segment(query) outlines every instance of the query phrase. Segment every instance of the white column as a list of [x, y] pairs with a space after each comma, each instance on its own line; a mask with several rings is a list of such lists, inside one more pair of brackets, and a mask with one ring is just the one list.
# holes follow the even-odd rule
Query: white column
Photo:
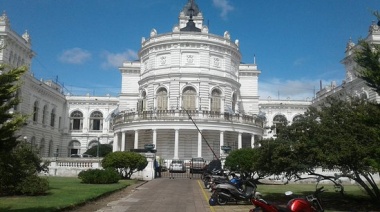
[[220, 131], [219, 140], [219, 144], [220, 144], [219, 148], [220, 156], [224, 155], [224, 151], [222, 150], [222, 146], [224, 146], [224, 131]]
[[202, 157], [202, 136], [201, 132], [198, 131], [198, 144], [197, 151], [198, 149], [197, 154], [198, 157]]
[[219, 141], [220, 143], [220, 147], [224, 146], [224, 131], [220, 131]]
[[116, 131], [114, 134], [113, 148], [113, 152], [120, 150], [119, 149], [119, 145], [118, 134]]
[[153, 144], [155, 145], [155, 149], [157, 149], [157, 130], [155, 129], [153, 129]]
[[126, 145], [126, 132], [122, 132], [121, 145], [121, 151], [125, 151]]
[[178, 156], [178, 152], [179, 142], [178, 144], [179, 140], [178, 142], [179, 134], [179, 129], [175, 129], [175, 136], [174, 151], [174, 159], [179, 159]]
[[138, 137], [139, 133], [138, 135], [138, 130], [135, 130], [135, 134], [134, 145], [134, 149], [138, 149]]
[[242, 147], [242, 134], [240, 131], [238, 134], [238, 149], [241, 149]]
[[255, 146], [255, 135], [253, 134], [251, 134], [251, 148], [254, 148]]

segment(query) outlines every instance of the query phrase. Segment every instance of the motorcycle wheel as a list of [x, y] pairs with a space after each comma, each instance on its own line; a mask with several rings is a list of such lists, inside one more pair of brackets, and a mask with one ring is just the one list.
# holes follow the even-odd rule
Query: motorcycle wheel
[[220, 196], [222, 195], [217, 194], [216, 196], [217, 202], [219, 205], [223, 205], [227, 204], [228, 200], [226, 199], [225, 198], [225, 197]]

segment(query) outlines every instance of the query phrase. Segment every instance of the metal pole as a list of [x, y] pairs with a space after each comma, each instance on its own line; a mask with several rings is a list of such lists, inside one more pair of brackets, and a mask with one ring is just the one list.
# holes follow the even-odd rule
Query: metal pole
[[203, 139], [204, 140], [211, 151], [216, 159], [219, 160], [219, 158], [214, 151], [206, 139], [203, 135], [199, 128], [198, 127], [195, 122], [192, 118], [188, 111], [186, 109], [182, 109], [185, 110], [189, 118], [195, 126], [196, 127], [198, 131], [201, 135]]

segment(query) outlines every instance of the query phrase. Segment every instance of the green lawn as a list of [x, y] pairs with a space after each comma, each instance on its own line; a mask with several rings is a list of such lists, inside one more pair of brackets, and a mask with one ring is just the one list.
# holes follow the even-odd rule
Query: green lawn
[[106, 184], [102, 185], [86, 184], [82, 184], [80, 179], [69, 177], [48, 177], [50, 189], [47, 195], [43, 196], [24, 196], [2, 197], [0, 199], [0, 211], [24, 211], [22, 212], [33, 211], [45, 212], [52, 211], [58, 211], [65, 208], [78, 205], [97, 198], [98, 197], [116, 190], [124, 188], [136, 182], [135, 180], [121, 180], [116, 184]]
[[[344, 197], [338, 192], [336, 192], [332, 184], [323, 184], [325, 191], [320, 196], [322, 201], [322, 205], [326, 211], [380, 211], [380, 206], [374, 205], [364, 192], [358, 185], [354, 185], [350, 184], [344, 185]], [[263, 199], [274, 203], [283, 205], [287, 203], [291, 198], [283, 194], [287, 191], [293, 191], [293, 197], [301, 197], [312, 194], [315, 190], [315, 184], [288, 184], [286, 185], [258, 185], [257, 191], [259, 191], [263, 195]]]

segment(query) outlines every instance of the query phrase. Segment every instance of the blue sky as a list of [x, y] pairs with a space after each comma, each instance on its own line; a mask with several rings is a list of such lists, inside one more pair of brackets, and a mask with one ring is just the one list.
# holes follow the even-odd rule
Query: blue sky
[[[343, 59], [346, 45], [350, 37], [356, 43], [359, 38], [365, 38], [371, 23], [375, 18], [371, 12], [380, 9], [380, 0], [196, 0], [212, 34], [223, 35], [224, 31], [229, 31], [232, 40], [239, 39], [243, 63], [252, 63], [255, 54], [258, 67], [262, 72], [259, 78], [259, 94], [261, 99], [267, 99], [270, 95], [271, 99], [299, 99], [312, 98], [315, 91], [319, 91], [320, 79], [325, 86], [335, 80], [340, 85], [345, 75], [344, 66], [339, 62]], [[120, 91], [121, 77], [118, 68], [124, 60], [136, 60], [142, 37], [148, 38], [151, 29], [155, 28], [159, 34], [171, 32], [173, 26], [178, 24], [178, 15], [188, 0], [59, 0], [0, 0], [0, 10], [5, 11], [11, 23], [12, 29], [21, 34], [27, 30], [31, 36], [33, 49], [36, 55], [32, 63], [32, 71], [37, 78], [53, 79], [63, 83], [68, 92], [78, 95], [101, 95], [110, 94], [116, 97]]]

